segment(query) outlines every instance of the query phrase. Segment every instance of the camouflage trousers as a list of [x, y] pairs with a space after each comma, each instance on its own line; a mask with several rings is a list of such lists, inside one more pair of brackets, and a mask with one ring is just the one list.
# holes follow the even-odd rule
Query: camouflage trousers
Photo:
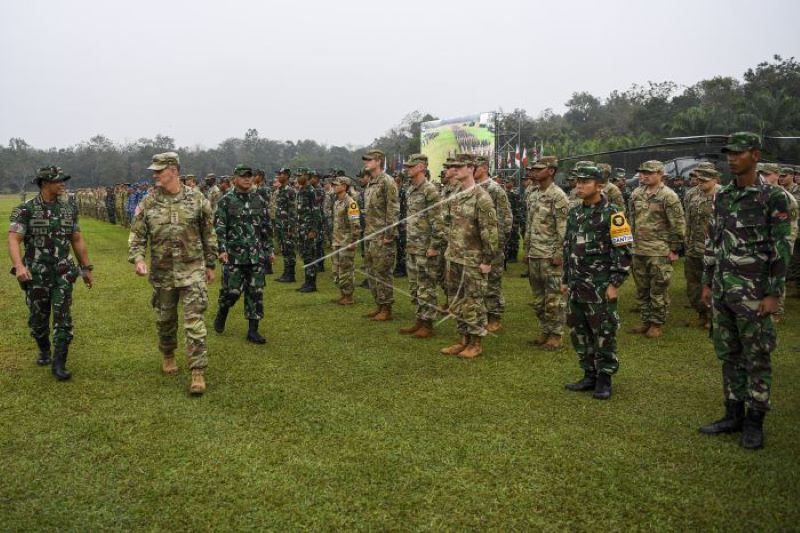
[[284, 266], [286, 270], [294, 272], [296, 260], [295, 255], [295, 243], [292, 237], [285, 235], [279, 235], [278, 239], [281, 255], [283, 256]]
[[571, 342], [578, 355], [580, 365], [582, 369], [612, 375], [617, 372], [618, 368], [616, 337], [616, 333], [619, 328], [619, 318], [616, 300], [602, 303], [592, 303], [580, 302], [568, 299], [567, 324], [570, 329]]
[[561, 283], [563, 271], [563, 265], [553, 265], [550, 258], [528, 258], [529, 272], [529, 282], [534, 298], [534, 309], [540, 324], [540, 331], [542, 335], [562, 336], [564, 320], [565, 302], [561, 290]]
[[364, 264], [368, 276], [370, 289], [374, 300], [377, 305], [391, 305], [393, 302], [393, 269], [395, 265], [396, 246], [394, 242], [388, 244], [384, 244], [379, 235], [378, 237], [366, 243], [366, 250]]
[[396, 259], [395, 272], [402, 273], [407, 273], [406, 248], [406, 237], [405, 230], [400, 229], [396, 241]]
[[244, 314], [246, 320], [260, 320], [264, 319], [263, 300], [263, 295], [265, 283], [265, 269], [260, 265], [240, 265], [228, 264], [223, 266], [223, 274], [218, 302], [220, 308], [230, 308], [234, 306], [242, 294], [244, 294]]
[[519, 251], [519, 228], [513, 226], [509, 240], [505, 244], [504, 255], [507, 260], [511, 262], [516, 262], [518, 257]]
[[159, 349], [165, 357], [173, 356], [177, 346], [178, 303], [182, 302], [184, 309], [184, 327], [187, 353], [190, 369], [199, 369], [206, 368], [208, 363], [206, 338], [207, 332], [203, 315], [208, 306], [208, 296], [205, 282], [199, 282], [186, 287], [154, 287], [151, 303], [156, 313], [156, 323], [159, 340]]
[[469, 266], [449, 261], [447, 272], [447, 283], [453, 295], [450, 304], [450, 310], [456, 317], [458, 332], [462, 335], [486, 336], [487, 315], [485, 304], [485, 297], [489, 275], [481, 273], [477, 266]]
[[306, 237], [301, 237], [299, 241], [299, 251], [303, 262], [305, 266], [304, 270], [304, 274], [307, 280], [313, 282], [316, 280], [317, 269], [317, 265], [312, 263], [318, 258], [317, 241], [318, 240]]
[[641, 305], [640, 314], [642, 322], [661, 326], [666, 322], [669, 303], [668, 291], [673, 269], [671, 262], [665, 256], [648, 256], [634, 255], [631, 270], [636, 287], [637, 300]]
[[776, 333], [771, 316], [758, 317], [757, 310], [760, 302], [756, 300], [729, 301], [721, 295], [715, 294], [712, 300], [712, 326], [711, 337], [716, 355], [722, 362], [723, 393], [726, 400], [745, 401], [749, 407], [764, 411], [769, 410], [769, 401], [772, 378], [771, 365], [771, 354], [777, 343]]
[[354, 270], [355, 249], [349, 251], [347, 248], [335, 247], [332, 257], [332, 268], [333, 280], [335, 284], [340, 290], [343, 295], [352, 295], [354, 291]]
[[794, 281], [800, 283], [800, 246], [794, 246], [786, 279]]
[[485, 299], [488, 318], [500, 320], [505, 312], [505, 301], [502, 289], [502, 278], [505, 266], [505, 256], [502, 251], [504, 246], [501, 242], [501, 247], [493, 259], [491, 265], [491, 270], [488, 276], [486, 294]]
[[53, 345], [68, 345], [73, 338], [73, 327], [71, 311], [73, 284], [77, 276], [76, 272], [69, 272], [61, 276], [53, 269], [42, 269], [39, 273], [36, 266], [29, 266], [33, 280], [26, 284], [26, 301], [29, 311], [28, 324], [31, 336], [35, 339], [49, 339], [50, 333], [50, 318], [52, 313], [53, 331]]
[[437, 290], [440, 256], [428, 257], [424, 254], [416, 254], [408, 253], [406, 262], [409, 287], [409, 291], [412, 297], [412, 302], [416, 307], [416, 319], [424, 321], [431, 321], [436, 318], [437, 298]]
[[686, 283], [686, 291], [689, 304], [697, 311], [700, 316], [706, 316], [708, 312], [707, 308], [701, 303], [702, 287], [703, 263], [703, 257], [685, 256], [684, 272]]

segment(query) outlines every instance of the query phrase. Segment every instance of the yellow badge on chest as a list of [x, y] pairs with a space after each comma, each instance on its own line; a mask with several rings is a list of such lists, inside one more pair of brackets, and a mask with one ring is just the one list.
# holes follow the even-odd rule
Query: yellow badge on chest
[[621, 246], [633, 243], [633, 235], [629, 224], [623, 212], [618, 212], [611, 215], [610, 233], [612, 244], [615, 246]]

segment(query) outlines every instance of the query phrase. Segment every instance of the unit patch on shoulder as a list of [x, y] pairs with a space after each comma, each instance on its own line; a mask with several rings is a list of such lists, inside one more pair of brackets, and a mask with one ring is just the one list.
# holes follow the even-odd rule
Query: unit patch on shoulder
[[623, 246], [633, 243], [633, 235], [629, 224], [623, 212], [618, 212], [611, 215], [610, 233], [612, 245], [617, 246]]
[[348, 207], [348, 217], [352, 220], [360, 220], [360, 211], [356, 201], [351, 201]]

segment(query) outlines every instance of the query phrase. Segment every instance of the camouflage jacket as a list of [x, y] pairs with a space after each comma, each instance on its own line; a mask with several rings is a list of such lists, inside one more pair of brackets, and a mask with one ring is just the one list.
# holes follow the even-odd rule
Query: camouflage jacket
[[800, 228], [798, 225], [798, 219], [800, 215], [800, 205], [795, 197], [785, 189], [783, 189], [784, 194], [786, 195], [789, 206], [790, 232], [790, 242], [792, 249], [798, 236], [798, 231]]
[[710, 195], [705, 194], [699, 187], [694, 187], [688, 191], [685, 198], [686, 204], [686, 209], [685, 213], [686, 225], [685, 254], [690, 257], [703, 257], [705, 249], [705, 243], [713, 205], [713, 196], [721, 188], [718, 184], [716, 188]]
[[444, 256], [448, 261], [472, 267], [476, 267], [481, 264], [491, 264], [495, 256], [499, 251], [499, 240], [497, 230], [497, 218], [493, 203], [491, 198], [484, 188], [477, 185], [453, 195], [448, 199], [446, 208], [449, 214], [448, 246]]
[[445, 229], [440, 198], [435, 186], [428, 181], [424, 181], [418, 186], [409, 184], [407, 196], [408, 210], [407, 238], [406, 249], [408, 254], [424, 255], [428, 249], [440, 250], [443, 246]]
[[216, 211], [216, 208], [220, 199], [221, 199], [222, 193], [218, 186], [215, 184], [206, 191], [206, 196], [209, 201], [210, 205], [211, 205], [212, 211]]
[[267, 203], [263, 195], [254, 189], [247, 193], [238, 192], [234, 190], [223, 197], [220, 201], [216, 212], [215, 225], [219, 253], [228, 253], [228, 263], [236, 265], [250, 265], [265, 264], [269, 257], [273, 255], [272, 232], [270, 221], [267, 210]]
[[73, 233], [80, 232], [77, 209], [70, 203], [57, 199], [51, 203], [45, 203], [40, 194], [35, 197], [23, 203], [14, 209], [11, 214], [9, 232], [23, 235], [24, 254], [23, 262], [33, 273], [37, 265], [46, 268], [66, 261], [69, 257]]
[[[313, 187], [309, 184], [297, 191], [296, 199], [296, 223], [299, 239], [317, 239], [321, 234], [323, 221], [321, 204], [318, 204], [317, 195]], [[313, 238], [308, 235], [312, 232], [316, 233]]]
[[678, 195], [663, 183], [654, 193], [649, 193], [646, 186], [640, 186], [632, 193], [628, 212], [634, 236], [634, 254], [644, 256], [666, 256], [671, 252], [678, 252], [683, 245], [685, 233], [685, 219], [682, 205]]
[[498, 232], [499, 244], [502, 247], [511, 231], [513, 220], [513, 216], [507, 195], [504, 189], [492, 179], [488, 178], [479, 185], [484, 188], [489, 194], [492, 199], [495, 208], [498, 225]]
[[277, 189], [275, 203], [275, 228], [281, 239], [294, 235], [296, 220], [296, 192], [294, 188], [288, 184], [282, 185]]
[[512, 212], [512, 231], [515, 231], [520, 225], [520, 219], [523, 215], [523, 210], [521, 204], [520, 195], [516, 189], [506, 190], [510, 208]]
[[[399, 219], [399, 198], [396, 184], [393, 179], [384, 173], [370, 178], [365, 190], [365, 204], [364, 208], [365, 214], [365, 235], [370, 235], [397, 223]], [[399, 230], [394, 226], [373, 237], [373, 239], [382, 239], [395, 238]]]
[[549, 187], [543, 190], [538, 187], [532, 191], [528, 197], [526, 229], [525, 237], [526, 257], [535, 258], [554, 258], [563, 253], [563, 245], [568, 215], [569, 203], [567, 196], [555, 183], [551, 183]]
[[779, 296], [783, 292], [790, 256], [790, 224], [789, 203], [786, 196], [779, 187], [761, 183], [741, 188], [733, 181], [721, 189], [714, 197], [713, 210], [705, 247], [703, 284], [711, 287], [715, 295], [723, 296], [731, 301], [760, 300], [767, 295]]
[[607, 182], [603, 187], [602, 192], [606, 197], [611, 204], [621, 207], [624, 211], [626, 205], [623, 194], [617, 186], [611, 182]]
[[563, 275], [562, 282], [569, 288], [569, 297], [574, 301], [590, 303], [602, 303], [606, 301], [605, 292], [609, 284], [620, 287], [630, 272], [631, 259], [630, 232], [624, 232], [623, 238], [612, 237], [616, 228], [624, 228], [628, 225], [621, 207], [612, 204], [603, 196], [601, 201], [596, 204], [587, 206], [583, 202], [570, 208], [563, 251]]
[[335, 248], [340, 248], [348, 246], [356, 242], [359, 238], [361, 229], [360, 222], [360, 210], [356, 201], [350, 196], [346, 194], [341, 200], [337, 198], [333, 205], [333, 227], [332, 246]]
[[151, 265], [149, 279], [154, 287], [183, 287], [205, 281], [205, 268], [214, 268], [217, 256], [217, 239], [213, 225], [213, 217], [209, 202], [200, 191], [182, 186], [177, 194], [166, 194], [158, 187], [144, 198], [138, 207], [132, 223], [128, 242], [129, 246], [128, 261], [134, 263], [144, 259], [148, 240], [150, 244]]
[[398, 233], [401, 238], [405, 238], [407, 224], [405, 220], [408, 215], [408, 211], [407, 186], [400, 186], [398, 189], [399, 216]]

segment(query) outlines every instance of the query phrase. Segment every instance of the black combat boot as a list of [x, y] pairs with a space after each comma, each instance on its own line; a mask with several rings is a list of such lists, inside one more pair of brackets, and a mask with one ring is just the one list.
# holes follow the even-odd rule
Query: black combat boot
[[593, 399], [605, 400], [610, 399], [612, 392], [611, 375], [600, 371], [597, 376], [595, 388], [593, 395]]
[[250, 319], [248, 332], [246, 337], [248, 341], [257, 344], [266, 344], [266, 339], [259, 334], [258, 329], [259, 324], [259, 320], [254, 319]]
[[284, 272], [276, 281], [283, 283], [292, 283], [296, 281], [295, 277], [294, 268], [290, 268], [284, 264]]
[[36, 341], [39, 348], [39, 356], [36, 361], [37, 365], [42, 366], [46, 366], [51, 364], [51, 348], [48, 336], [41, 338], [37, 338]]
[[725, 400], [725, 417], [699, 428], [700, 433], [711, 434], [730, 433], [742, 431], [743, 422], [745, 411], [744, 402], [733, 400]]
[[275, 272], [273, 272], [273, 267], [272, 263], [268, 260], [267, 260], [265, 265], [264, 266], [264, 273], [267, 275], [271, 275]]
[[297, 291], [301, 293], [308, 293], [317, 291], [316, 284], [316, 277], [306, 276], [305, 282]]
[[566, 384], [565, 387], [567, 390], [574, 391], [583, 391], [594, 390], [596, 385], [597, 380], [595, 372], [590, 370], [585, 370], [584, 377], [579, 381], [575, 383]]
[[70, 380], [71, 374], [66, 368], [66, 364], [68, 352], [68, 345], [64, 344], [55, 346], [52, 364], [52, 372], [56, 379], [60, 381]]
[[320, 272], [325, 272], [325, 270], [324, 261], [319, 261], [317, 264], [317, 271]]
[[763, 447], [764, 436], [763, 435], [763, 423], [766, 412], [751, 408], [748, 409], [742, 425], [742, 429], [741, 446], [746, 449], [759, 449]]
[[229, 309], [228, 307], [221, 306], [218, 310], [217, 314], [214, 320], [214, 330], [220, 334], [224, 332], [225, 327]]

